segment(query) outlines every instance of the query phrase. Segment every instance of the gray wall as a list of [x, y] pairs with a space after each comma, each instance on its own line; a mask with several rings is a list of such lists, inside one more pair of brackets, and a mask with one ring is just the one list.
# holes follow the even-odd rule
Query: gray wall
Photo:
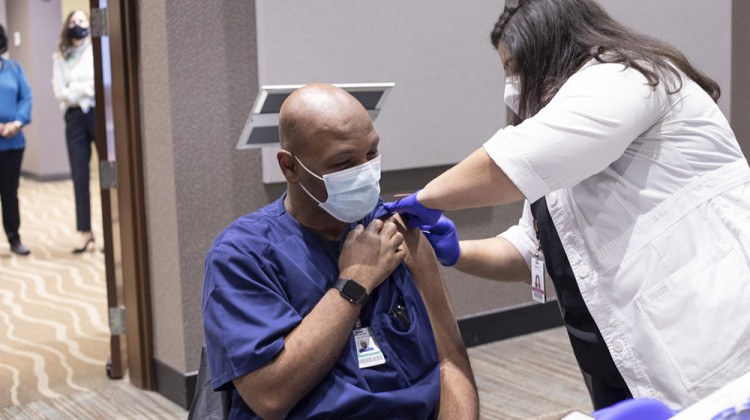
[[7, 30], [7, 26], [6, 7], [6, 1], [4, 0], [0, 0], [0, 25], [1, 23], [6, 30]]
[[169, 343], [180, 343], [172, 347], [171, 356], [168, 360], [172, 365], [184, 370], [185, 363], [184, 342], [185, 336], [182, 312], [183, 302], [179, 269], [180, 265], [177, 222], [177, 207], [176, 203], [170, 90], [167, 50], [167, 26], [165, 0], [149, 0], [138, 3], [140, 64], [140, 82], [142, 134], [150, 251], [150, 265], [151, 269], [153, 329], [156, 356], [169, 354]]
[[[423, 0], [408, 1], [390, 0], [353, 2], [349, 0], [276, 0], [257, 2], [259, 84], [305, 84], [317, 81], [333, 83], [395, 82], [396, 86], [389, 94], [374, 125], [382, 140], [380, 147], [383, 171], [452, 164], [471, 153], [506, 123], [502, 92], [505, 78], [500, 61], [489, 40], [489, 32], [501, 9], [497, 0], [475, 0], [461, 4]], [[264, 163], [277, 166], [276, 159]], [[283, 180], [279, 170], [278, 179]]]
[[[55, 179], [67, 177], [70, 173], [65, 142], [63, 116], [52, 90], [52, 55], [57, 47], [61, 25], [61, 5], [59, 1], [30, 0], [14, 0], [6, 2], [10, 58], [19, 61], [28, 79], [33, 94], [32, 124], [24, 128], [27, 144], [22, 167], [24, 173], [39, 179]], [[20, 32], [22, 41], [19, 47], [13, 46], [13, 32]]]
[[[265, 185], [261, 182], [260, 151], [234, 148], [258, 89], [255, 3], [244, 0], [209, 2], [198, 0], [138, 0], [144, 149], [156, 358], [182, 372], [196, 370], [203, 340], [200, 307], [203, 259], [214, 237], [235, 218], [260, 208], [278, 197], [285, 187], [281, 184]], [[703, 70], [719, 80], [729, 101], [731, 86], [729, 48], [731, 11], [724, 0], [712, 3], [711, 9], [698, 0], [632, 1], [626, 5], [609, 0], [603, 2], [618, 18], [635, 27], [648, 30], [683, 49]], [[443, 271], [459, 317], [531, 301], [528, 286], [516, 284], [507, 285], [471, 278], [448, 268]], [[460, 227], [461, 238], [479, 238], [497, 234], [516, 221], [521, 209], [516, 205], [450, 213]], [[384, 172], [382, 184], [383, 195], [418, 189], [447, 167], [429, 167]], [[458, 26], [470, 23], [486, 34], [503, 5], [499, 2], [489, 17], [453, 12]], [[471, 69], [463, 69], [461, 61], [445, 60], [444, 67], [434, 69], [435, 73], [455, 80], [472, 78]], [[454, 137], [431, 139], [428, 154], [442, 146], [449, 148]], [[497, 76], [497, 85], [485, 87], [501, 99], [503, 74]], [[474, 92], [466, 89], [457, 102], [471, 105]], [[418, 63], [421, 55], [443, 53], [433, 50], [413, 51], [413, 62]], [[438, 76], [424, 74], [431, 69], [415, 64], [419, 76], [429, 80]], [[398, 13], [395, 5], [379, 19]], [[487, 48], [488, 61], [496, 60], [493, 50]], [[437, 83], [432, 94], [439, 98], [441, 86]], [[680, 4], [679, 20], [671, 7]], [[407, 121], [410, 113], [391, 117]], [[467, 139], [477, 148], [482, 139]], [[722, 103], [722, 108], [729, 113], [731, 102]], [[384, 143], [392, 141], [381, 132]], [[476, 42], [489, 45], [484, 38]], [[446, 117], [437, 113], [436, 121]], [[346, 80], [352, 82], [373, 80]]]
[[[396, 86], [389, 95], [375, 125], [382, 138], [383, 170], [393, 170], [454, 164], [474, 150], [506, 123], [502, 95], [504, 77], [499, 59], [488, 41], [488, 34], [500, 10], [497, 0], [481, 0], [463, 3], [459, 9], [426, 0], [404, 2], [389, 0], [377, 2], [353, 2], [346, 0], [277, 0], [257, 2], [259, 78], [260, 84], [304, 84], [316, 81], [345, 83], [356, 82], [395, 82]], [[730, 84], [731, 1], [639, 0], [633, 1], [603, 0], [603, 4], [611, 14], [627, 25], [673, 44], [683, 51], [692, 61], [724, 86]], [[277, 168], [274, 151], [263, 155], [262, 164]], [[727, 95], [719, 102], [725, 114], [729, 115], [731, 103]], [[275, 170], [274, 181], [284, 181], [280, 171]], [[712, 28], [708, 31], [692, 30], [701, 27]]]
[[598, 0], [615, 19], [635, 30], [652, 36], [669, 43], [677, 48], [698, 68], [718, 82], [724, 92], [718, 104], [728, 118], [731, 113], [731, 86], [732, 82], [731, 71], [732, 49], [732, 0], [627, 0]]
[[[138, 2], [141, 70], [140, 68], [147, 204], [152, 281], [155, 357], [181, 371], [195, 370], [203, 340], [200, 307], [203, 260], [214, 237], [235, 218], [258, 209], [276, 199], [284, 190], [283, 184], [265, 185], [261, 182], [260, 154], [258, 150], [235, 151], [236, 141], [257, 92], [254, 5], [243, 0], [219, 2], [150, 0]], [[498, 285], [476, 279], [475, 286], [457, 305], [460, 314], [503, 306], [523, 300], [521, 296]], [[443, 167], [384, 174], [383, 195], [418, 188], [438, 174]], [[508, 211], [486, 209], [456, 214], [469, 219], [462, 223], [462, 235], [479, 237], [486, 227], [506, 225], [517, 218], [517, 209], [507, 214], [508, 222], [499, 222], [498, 217]], [[510, 286], [512, 290], [524, 290], [522, 286]], [[484, 296], [484, 306], [475, 300]], [[456, 274], [448, 271], [451, 281]], [[456, 284], [456, 291], [466, 285]]]
[[731, 118], [732, 126], [745, 155], [749, 157], [750, 149], [750, 24], [750, 3], [746, 0], [732, 0], [732, 67]]
[[203, 339], [200, 305], [204, 257], [214, 237], [235, 218], [261, 207], [272, 199], [262, 185], [258, 151], [236, 151], [234, 147], [257, 90], [254, 3], [244, 0], [206, 2], [202, 0], [142, 0], [138, 2], [139, 17], [140, 69], [146, 185], [154, 324], [155, 357], [181, 371], [196, 370]]

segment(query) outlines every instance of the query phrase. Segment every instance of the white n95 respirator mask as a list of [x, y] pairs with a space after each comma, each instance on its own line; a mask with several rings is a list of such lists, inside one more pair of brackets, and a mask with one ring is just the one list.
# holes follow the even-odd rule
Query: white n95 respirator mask
[[328, 197], [324, 203], [316, 198], [300, 183], [301, 188], [329, 214], [342, 222], [351, 223], [358, 221], [369, 215], [378, 203], [380, 191], [379, 183], [381, 175], [380, 156], [360, 165], [340, 171], [320, 176], [311, 171], [295, 156], [298, 163], [309, 173], [324, 182]]
[[520, 80], [519, 76], [511, 76], [506, 78], [505, 88], [504, 95], [504, 102], [515, 114], [520, 116], [519, 112], [520, 106], [520, 92], [519, 90]]

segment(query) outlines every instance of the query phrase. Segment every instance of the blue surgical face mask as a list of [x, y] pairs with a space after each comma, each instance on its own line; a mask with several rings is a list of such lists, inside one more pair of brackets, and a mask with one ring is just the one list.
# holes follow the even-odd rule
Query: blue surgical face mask
[[324, 210], [338, 220], [348, 223], [359, 221], [372, 212], [378, 202], [380, 191], [379, 181], [381, 175], [380, 156], [360, 165], [330, 174], [326, 174], [321, 177], [311, 171], [295, 156], [298, 163], [309, 173], [324, 182], [328, 197], [324, 203], [316, 198], [300, 183], [301, 188]]
[[515, 114], [520, 116], [519, 112], [520, 106], [520, 93], [519, 88], [520, 80], [519, 76], [511, 76], [506, 78], [505, 88], [504, 95], [504, 102]]

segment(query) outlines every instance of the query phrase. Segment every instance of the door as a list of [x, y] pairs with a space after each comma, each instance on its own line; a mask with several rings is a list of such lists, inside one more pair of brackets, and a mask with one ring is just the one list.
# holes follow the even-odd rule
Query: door
[[96, 83], [97, 148], [100, 160], [100, 171], [105, 261], [111, 331], [111, 359], [108, 365], [108, 376], [120, 379], [127, 367], [131, 383], [140, 388], [155, 389], [151, 330], [151, 307], [142, 159], [141, 151], [136, 16], [135, 2], [126, 0], [90, 0]]
[[122, 279], [121, 260], [119, 253], [119, 243], [114, 239], [119, 236], [119, 227], [117, 215], [116, 172], [116, 155], [114, 145], [114, 130], [112, 124], [112, 95], [111, 62], [109, 50], [109, 36], [105, 34], [103, 26], [106, 12], [106, 0], [92, 0], [91, 6], [92, 40], [94, 50], [96, 106], [96, 143], [99, 166], [102, 208], [102, 218], [108, 307], [111, 333], [110, 342], [110, 358], [107, 364], [107, 375], [113, 379], [122, 378], [126, 364], [123, 358], [125, 346], [123, 323]]

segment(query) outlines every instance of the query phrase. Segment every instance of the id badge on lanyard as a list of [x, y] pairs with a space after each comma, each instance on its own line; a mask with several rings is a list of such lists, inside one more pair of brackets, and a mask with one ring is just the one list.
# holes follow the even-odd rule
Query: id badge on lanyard
[[383, 364], [386, 362], [382, 350], [375, 340], [373, 332], [370, 327], [362, 327], [360, 321], [358, 320], [353, 331], [353, 336], [357, 351], [359, 368], [362, 369]]
[[545, 265], [544, 258], [541, 247], [541, 242], [536, 219], [534, 221], [534, 226], [537, 238], [537, 247], [536, 252], [531, 261], [531, 275], [532, 297], [535, 302], [546, 303], [545, 276]]

